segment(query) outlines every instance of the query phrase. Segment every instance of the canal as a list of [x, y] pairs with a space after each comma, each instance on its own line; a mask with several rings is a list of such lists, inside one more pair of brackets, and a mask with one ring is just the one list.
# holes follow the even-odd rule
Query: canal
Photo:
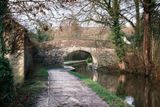
[[[134, 106], [135, 107], [160, 107], [160, 82], [158, 81], [153, 80], [141, 75], [130, 74], [114, 72], [115, 73], [107, 71], [106, 67], [102, 67], [97, 69], [98, 74], [98, 78], [97, 80], [99, 84], [100, 84], [108, 90], [109, 90], [115, 93], [125, 101], [129, 104]], [[85, 63], [81, 64], [78, 65], [78, 64], [74, 66], [76, 68], [76, 72], [77, 72], [92, 79], [93, 78], [93, 74], [90, 67]]]

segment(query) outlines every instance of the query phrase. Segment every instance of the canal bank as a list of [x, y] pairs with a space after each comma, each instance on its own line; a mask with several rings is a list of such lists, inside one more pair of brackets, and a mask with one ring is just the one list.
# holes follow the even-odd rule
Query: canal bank
[[110, 107], [133, 107], [129, 105], [119, 97], [115, 94], [109, 91], [102, 86], [97, 82], [95, 82], [89, 78], [86, 77], [80, 74], [75, 71], [70, 71], [71, 74], [77, 77], [85, 84], [89, 87], [95, 92], [96, 92], [96, 94], [100, 97], [106, 102], [108, 103]]
[[[160, 105], [160, 101], [159, 103], [160, 97], [160, 81], [157, 81], [152, 78], [149, 78], [142, 75], [137, 74], [121, 73], [117, 71], [113, 72], [107, 70], [107, 67], [101, 67], [103, 68], [98, 68], [97, 71], [98, 75], [97, 82], [101, 85], [106, 89], [113, 93], [115, 93], [117, 96], [122, 98], [122, 99], [135, 107], [159, 107]], [[74, 66], [77, 73], [88, 78], [93, 79], [93, 74], [87, 64], [82, 64], [78, 65]]]

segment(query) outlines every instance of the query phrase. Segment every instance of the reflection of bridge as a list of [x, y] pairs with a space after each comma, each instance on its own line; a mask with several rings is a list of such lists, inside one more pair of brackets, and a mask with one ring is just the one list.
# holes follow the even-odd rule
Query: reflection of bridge
[[78, 51], [82, 51], [90, 54], [92, 58], [93, 62], [94, 63], [98, 65], [102, 65], [104, 66], [108, 64], [113, 64], [116, 60], [114, 49], [110, 48], [106, 47], [108, 46], [102, 47], [102, 43], [100, 46], [100, 43], [97, 47], [94, 42], [96, 41], [88, 41], [84, 40], [86, 41], [80, 40], [61, 40], [59, 41], [54, 41], [46, 42], [42, 44], [42, 48], [44, 45], [44, 47], [48, 47], [47, 52], [48, 53], [51, 55], [58, 57], [61, 57], [58, 59], [63, 59], [63, 58], [71, 53]]

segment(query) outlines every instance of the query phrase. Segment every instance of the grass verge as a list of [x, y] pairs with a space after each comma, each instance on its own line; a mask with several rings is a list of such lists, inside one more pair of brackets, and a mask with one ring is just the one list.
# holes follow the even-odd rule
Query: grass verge
[[17, 94], [14, 104], [15, 106], [12, 107], [32, 107], [30, 106], [34, 105], [34, 103], [39, 93], [43, 93], [41, 92], [44, 91], [47, 89], [47, 85], [48, 73], [46, 69], [44, 68], [40, 68], [36, 70], [34, 75], [32, 76], [34, 77], [30, 80], [25, 81], [25, 83], [19, 88], [17, 88]]
[[72, 71], [70, 71], [70, 73], [77, 77], [82, 81], [88, 86], [95, 92], [96, 92], [96, 94], [100, 96], [103, 100], [107, 102], [107, 104], [111, 107], [133, 107], [124, 102], [121, 98], [117, 96], [113, 93], [107, 90], [99, 84], [96, 82], [95, 82], [88, 78], [79, 74], [79, 73]]

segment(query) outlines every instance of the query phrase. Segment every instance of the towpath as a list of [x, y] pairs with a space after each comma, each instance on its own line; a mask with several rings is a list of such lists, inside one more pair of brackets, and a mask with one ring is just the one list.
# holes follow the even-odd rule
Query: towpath
[[41, 94], [38, 99], [36, 105], [36, 107], [109, 107], [101, 98], [97, 96], [95, 92], [94, 92], [89, 88], [81, 81], [76, 77], [67, 72], [70, 69], [54, 69], [47, 71], [49, 72], [48, 85], [48, 91]]

